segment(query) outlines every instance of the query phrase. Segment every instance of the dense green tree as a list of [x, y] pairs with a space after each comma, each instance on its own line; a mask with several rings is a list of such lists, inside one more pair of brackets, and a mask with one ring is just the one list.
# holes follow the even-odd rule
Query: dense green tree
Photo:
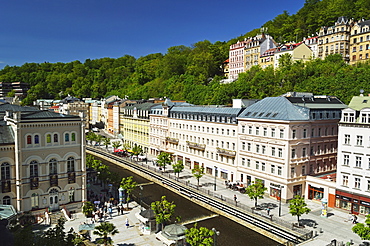
[[211, 246], [215, 245], [214, 243], [213, 236], [215, 232], [205, 227], [201, 227], [197, 228], [197, 223], [195, 223], [194, 227], [192, 227], [185, 232], [186, 238], [186, 242], [188, 243], [192, 246]]
[[267, 189], [263, 184], [261, 181], [258, 180], [254, 182], [246, 188], [246, 193], [250, 198], [250, 199], [255, 201], [255, 207], [257, 207], [257, 200], [260, 199], [264, 198], [264, 194]]
[[352, 231], [358, 235], [361, 239], [366, 240], [370, 240], [370, 215], [369, 213], [366, 217], [365, 223], [358, 223], [352, 227]]
[[155, 201], [151, 203], [151, 208], [153, 211], [155, 215], [156, 222], [158, 225], [162, 225], [162, 230], [163, 230], [165, 223], [170, 222], [175, 212], [176, 205], [175, 205], [173, 201], [171, 202], [167, 201], [166, 196], [162, 196], [160, 201]]
[[303, 197], [297, 195], [292, 199], [289, 202], [289, 213], [293, 216], [297, 216], [298, 224], [299, 222], [300, 216], [304, 215], [302, 214], [307, 214], [312, 210], [308, 208]]
[[172, 166], [174, 173], [178, 175], [179, 178], [180, 172], [182, 172], [184, 168], [183, 160], [182, 162], [182, 160], [178, 160], [177, 162], [172, 164]]
[[203, 177], [205, 173], [204, 172], [204, 167], [201, 167], [197, 166], [193, 168], [192, 171], [193, 176], [197, 179], [197, 184], [199, 188], [199, 183], [201, 178]]
[[128, 176], [130, 177], [122, 178], [120, 187], [125, 190], [126, 196], [127, 207], [128, 209], [130, 198], [130, 196], [133, 191], [137, 186], [137, 182], [134, 181], [132, 176]]
[[157, 157], [157, 162], [160, 167], [163, 167], [164, 171], [165, 171], [166, 166], [171, 164], [172, 160], [172, 155], [169, 153], [165, 152], [161, 152]]

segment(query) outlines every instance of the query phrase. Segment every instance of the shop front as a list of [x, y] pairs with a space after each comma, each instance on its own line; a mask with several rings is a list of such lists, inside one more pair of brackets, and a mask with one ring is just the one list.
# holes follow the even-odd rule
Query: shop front
[[310, 185], [308, 187], [308, 199], [310, 200], [314, 200], [321, 201], [321, 200], [324, 196], [324, 188], [317, 187]]
[[189, 168], [190, 170], [191, 168], [191, 162], [190, 158], [185, 157], [185, 166]]
[[335, 206], [342, 209], [346, 210], [352, 213], [353, 214], [369, 214], [370, 212], [370, 199], [369, 197], [365, 197], [361, 195], [352, 193], [345, 192], [343, 191], [337, 190], [336, 193], [336, 199]]
[[270, 183], [270, 197], [273, 197], [277, 199], [278, 200], [280, 200], [281, 196], [281, 190], [283, 187], [282, 185], [273, 183]]

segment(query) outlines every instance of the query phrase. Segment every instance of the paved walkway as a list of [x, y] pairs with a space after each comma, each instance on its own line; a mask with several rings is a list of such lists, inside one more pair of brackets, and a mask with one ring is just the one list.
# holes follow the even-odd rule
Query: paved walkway
[[[334, 239], [338, 241], [337, 245], [346, 245], [347, 242], [353, 242], [352, 246], [361, 244], [363, 240], [351, 230], [353, 224], [348, 221], [348, 211], [341, 210], [332, 208], [328, 208], [328, 217], [324, 218], [320, 216], [321, 212], [321, 204], [315, 201], [305, 200], [311, 210], [311, 213], [301, 216], [301, 221], [307, 224], [306, 228], [314, 231], [314, 235], [316, 235], [313, 239], [303, 243], [300, 245], [309, 246], [327, 245]], [[254, 200], [252, 200], [245, 194], [225, 188], [224, 180], [218, 179], [216, 181], [216, 192], [224, 197], [231, 199], [234, 199], [235, 194], [239, 203], [250, 207], [254, 207]], [[282, 202], [281, 211], [281, 218], [289, 222], [297, 222], [297, 217], [290, 216], [288, 204]], [[213, 176], [205, 175], [200, 180], [200, 184], [202, 188], [214, 191], [214, 186], [209, 184], [214, 184], [215, 180]], [[258, 200], [258, 204], [267, 203], [275, 204], [275, 208], [271, 209], [270, 214], [278, 217], [279, 203], [277, 200], [267, 197], [266, 198]], [[180, 177], [187, 177], [182, 180], [187, 180], [196, 186], [197, 180], [192, 175], [189, 169], [185, 168], [183, 172], [180, 173]], [[358, 222], [362, 223], [365, 221], [365, 217], [360, 215], [358, 218]], [[148, 160], [149, 158], [148, 164], [150, 164], [152, 159], [156, 157], [148, 155]], [[165, 171], [170, 171], [172, 166], [167, 166]], [[136, 226], [127, 230], [132, 232]], [[137, 245], [153, 245], [152, 244], [145, 244], [134, 244]], [[134, 218], [132, 218], [133, 223], [137, 223]], [[118, 221], [124, 221], [124, 219], [118, 219]], [[153, 236], [153, 240], [156, 241], [156, 240]]]
[[[148, 235], [143, 235], [140, 230], [140, 221], [136, 218], [135, 214], [140, 212], [140, 208], [138, 204], [134, 201], [129, 203], [129, 208], [132, 210], [125, 211], [123, 215], [119, 215], [115, 207], [113, 209], [113, 214], [112, 219], [108, 217], [106, 221], [114, 224], [119, 231], [120, 232], [111, 237], [114, 245], [123, 246], [163, 246], [162, 242], [156, 239], [155, 233]], [[79, 226], [85, 223], [87, 224], [91, 224], [91, 219], [86, 217], [81, 213], [76, 213], [73, 220], [65, 222], [65, 230], [66, 232], [73, 228], [75, 232], [79, 232]], [[89, 187], [97, 194], [101, 191], [101, 187], [93, 185]], [[91, 241], [95, 243], [97, 236], [91, 232]], [[129, 223], [128, 229], [125, 224], [126, 218], [128, 219]], [[100, 223], [96, 221], [95, 226], [99, 225]]]

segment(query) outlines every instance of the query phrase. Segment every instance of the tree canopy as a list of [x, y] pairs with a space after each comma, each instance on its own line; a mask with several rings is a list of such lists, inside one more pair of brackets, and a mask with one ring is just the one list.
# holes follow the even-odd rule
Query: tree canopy
[[[128, 97], [132, 99], [144, 99], [160, 97], [168, 97], [174, 100], [185, 100], [190, 103], [202, 105], [213, 104], [229, 104], [233, 98], [247, 98], [260, 99], [267, 96], [277, 96], [289, 91], [303, 91], [318, 94], [335, 95], [346, 104], [361, 88], [369, 93], [370, 89], [367, 82], [370, 76], [369, 63], [352, 66], [347, 65], [337, 57], [329, 57], [325, 60], [314, 60], [306, 63], [296, 62], [287, 67], [275, 70], [255, 67], [240, 75], [239, 79], [231, 84], [218, 83], [223, 79], [222, 65], [227, 58], [230, 45], [245, 38], [255, 36], [261, 32], [260, 27], [227, 41], [217, 41], [213, 43], [208, 40], [199, 41], [189, 46], [182, 45], [169, 47], [165, 54], [155, 53], [137, 58], [127, 55], [117, 58], [86, 59], [85, 61], [74, 61], [66, 63], [26, 63], [21, 66], [5, 66], [0, 72], [0, 81], [7, 82], [21, 81], [28, 83], [31, 87], [26, 98], [21, 103], [25, 105], [31, 105], [34, 100], [41, 98], [61, 99], [69, 94], [79, 98], [87, 97], [100, 98], [112, 95], [116, 95], [122, 98]], [[285, 11], [265, 23], [261, 23], [261, 27], [278, 42], [292, 41], [299, 42], [305, 37], [316, 35], [321, 26], [332, 26], [341, 15], [356, 20], [370, 18], [370, 3], [365, 0], [339, 0], [335, 1], [327, 0], [306, 0], [304, 5], [296, 14], [291, 14]]]

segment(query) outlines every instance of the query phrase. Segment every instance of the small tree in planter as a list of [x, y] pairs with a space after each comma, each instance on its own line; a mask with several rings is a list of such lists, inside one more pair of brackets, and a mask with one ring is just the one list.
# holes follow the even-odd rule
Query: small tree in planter
[[137, 186], [137, 182], [133, 181], [133, 177], [132, 176], [128, 176], [130, 177], [122, 178], [120, 187], [125, 190], [127, 197], [126, 195], [127, 203], [127, 210], [129, 206], [130, 196], [130, 195], [132, 192]]
[[92, 214], [94, 210], [94, 204], [92, 202], [88, 201], [86, 201], [83, 206], [82, 209], [83, 214], [87, 217], [92, 217]]

